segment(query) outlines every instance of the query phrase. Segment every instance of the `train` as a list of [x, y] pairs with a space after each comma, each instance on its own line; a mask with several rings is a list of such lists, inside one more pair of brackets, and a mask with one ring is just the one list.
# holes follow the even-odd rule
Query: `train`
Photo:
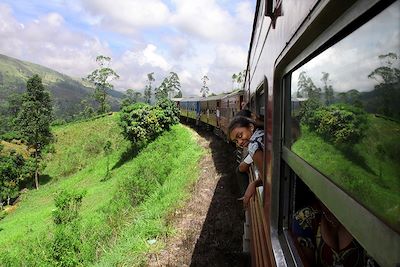
[[[251, 240], [250, 244], [252, 266], [400, 266], [400, 178], [399, 174], [400, 112], [400, 1], [386, 0], [306, 0], [302, 1], [284, 0], [257, 0], [243, 87], [240, 92], [208, 98], [189, 99], [185, 98], [178, 100], [182, 117], [194, 120], [218, 129], [225, 134], [230, 119], [242, 109], [244, 103], [264, 124], [263, 177], [256, 177], [260, 174], [253, 166], [249, 179], [262, 179], [263, 185], [252, 199], [249, 210]], [[316, 229], [311, 231], [314, 239], [302, 238], [294, 226], [300, 221], [303, 230], [317, 219]], [[358, 245], [363, 254], [352, 263], [346, 260], [350, 240]], [[325, 261], [321, 251], [321, 241], [334, 255], [330, 262]]]
[[179, 108], [181, 117], [186, 121], [190, 120], [197, 125], [209, 127], [219, 136], [226, 140], [229, 122], [243, 107], [244, 101], [244, 90], [237, 90], [229, 93], [223, 93], [218, 95], [207, 97], [197, 97], [173, 98]]

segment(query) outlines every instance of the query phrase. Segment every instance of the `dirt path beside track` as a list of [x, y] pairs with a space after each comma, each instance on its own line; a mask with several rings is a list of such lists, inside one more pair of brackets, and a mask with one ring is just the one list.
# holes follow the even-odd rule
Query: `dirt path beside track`
[[193, 187], [191, 197], [184, 206], [172, 215], [171, 223], [177, 231], [173, 236], [165, 237], [166, 247], [160, 253], [148, 255], [148, 266], [246, 266], [247, 258], [242, 255], [243, 215], [241, 204], [237, 201], [238, 191], [234, 171], [235, 164], [234, 155], [234, 148], [210, 132], [199, 130], [193, 133], [198, 137], [199, 144], [206, 149], [207, 153], [200, 161], [200, 176], [197, 182]]

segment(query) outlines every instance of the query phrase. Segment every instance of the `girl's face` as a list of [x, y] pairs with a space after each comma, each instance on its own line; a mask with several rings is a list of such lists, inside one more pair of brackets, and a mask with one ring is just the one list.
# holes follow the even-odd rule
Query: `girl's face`
[[247, 127], [237, 127], [232, 130], [230, 134], [230, 139], [238, 145], [238, 146], [243, 147], [247, 147], [249, 144], [249, 142], [254, 130], [254, 126], [252, 125], [251, 125]]

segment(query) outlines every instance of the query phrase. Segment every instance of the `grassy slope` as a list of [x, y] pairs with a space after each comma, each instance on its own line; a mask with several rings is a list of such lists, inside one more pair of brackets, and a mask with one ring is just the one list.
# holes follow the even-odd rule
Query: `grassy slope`
[[[106, 158], [103, 154], [103, 147], [106, 141], [110, 140], [113, 145], [113, 152], [110, 157], [110, 167], [114, 166], [129, 146], [128, 142], [124, 141], [119, 133], [120, 129], [117, 125], [118, 115], [114, 115], [91, 121], [72, 124], [55, 128], [57, 139], [55, 146], [56, 153], [50, 157], [45, 173], [52, 178], [51, 182], [42, 186], [40, 190], [32, 190], [25, 194], [17, 209], [0, 222], [0, 261], [11, 260], [10, 265], [35, 263], [42, 265], [48, 248], [40, 247], [44, 240], [51, 238], [52, 227], [51, 212], [54, 207], [54, 195], [61, 189], [77, 189], [86, 191], [81, 210], [82, 220], [85, 230], [91, 229], [85, 232], [87, 243], [97, 246], [87, 258], [87, 262], [95, 262], [100, 260], [102, 254], [107, 251], [104, 262], [121, 262], [120, 259], [128, 260], [127, 254], [135, 253], [136, 257], [143, 257], [143, 251], [131, 248], [142, 242], [137, 240], [147, 239], [150, 232], [151, 236], [157, 236], [157, 230], [164, 232], [165, 228], [162, 217], [185, 197], [184, 187], [197, 177], [195, 169], [201, 152], [191, 133], [184, 127], [177, 125], [140, 152], [138, 156], [126, 162], [111, 172], [111, 179], [101, 182], [106, 170]], [[151, 174], [163, 175], [163, 186], [158, 185], [147, 201], [140, 206], [133, 209], [116, 204], [112, 204], [112, 200], [118, 199], [123, 181], [143, 171], [146, 168], [155, 171]], [[130, 212], [114, 224], [106, 221], [111, 210], [123, 208]], [[110, 250], [102, 240], [89, 240], [91, 236], [112, 238], [112, 244], [116, 249]], [[37, 245], [30, 258], [26, 249], [26, 244]], [[126, 235], [132, 235], [136, 237], [135, 241], [130, 240], [127, 244]], [[13, 244], [12, 250], [8, 244]], [[43, 259], [38, 259], [42, 253]], [[21, 261], [21, 256], [27, 258]], [[118, 250], [118, 257], [114, 254]]]
[[364, 139], [354, 147], [355, 154], [351, 155], [344, 153], [304, 127], [302, 127], [302, 136], [292, 147], [293, 151], [305, 159], [312, 165], [321, 171], [342, 187], [367, 207], [400, 230], [400, 167], [398, 162], [386, 156], [380, 160], [377, 157], [377, 148], [378, 144], [392, 144], [394, 151], [400, 142], [400, 127], [399, 123], [372, 116], [370, 116], [370, 126]]

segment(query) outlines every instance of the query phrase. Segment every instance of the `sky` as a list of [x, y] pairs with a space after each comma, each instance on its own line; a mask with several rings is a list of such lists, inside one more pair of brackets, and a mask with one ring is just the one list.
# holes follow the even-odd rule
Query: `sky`
[[388, 8], [352, 33], [305, 64], [295, 71], [292, 75], [292, 93], [296, 96], [298, 79], [300, 72], [305, 71], [317, 87], [322, 87], [322, 72], [329, 73], [329, 80], [328, 84], [332, 85], [335, 92], [346, 92], [352, 89], [355, 89], [361, 92], [371, 91], [378, 83], [377, 81], [368, 77], [375, 69], [381, 66], [387, 66], [387, 59], [380, 59], [379, 56], [394, 52], [397, 56], [397, 59], [393, 59], [391, 67], [400, 68], [400, 3], [398, 0]]
[[184, 96], [199, 95], [202, 84], [201, 78], [206, 74], [209, 79], [207, 85], [212, 93], [230, 92], [233, 88], [232, 75], [245, 69], [253, 22], [256, 0], [96, 0], [1, 0], [0, 5], [0, 53], [9, 56], [28, 61], [48, 67], [78, 79], [85, 77], [99, 66], [95, 62], [96, 55], [104, 55], [112, 58], [110, 67], [116, 71], [121, 78], [112, 82], [115, 90], [124, 91], [129, 88], [143, 92], [148, 73], [154, 72], [155, 86], [159, 85], [166, 76], [172, 71], [178, 74]]

